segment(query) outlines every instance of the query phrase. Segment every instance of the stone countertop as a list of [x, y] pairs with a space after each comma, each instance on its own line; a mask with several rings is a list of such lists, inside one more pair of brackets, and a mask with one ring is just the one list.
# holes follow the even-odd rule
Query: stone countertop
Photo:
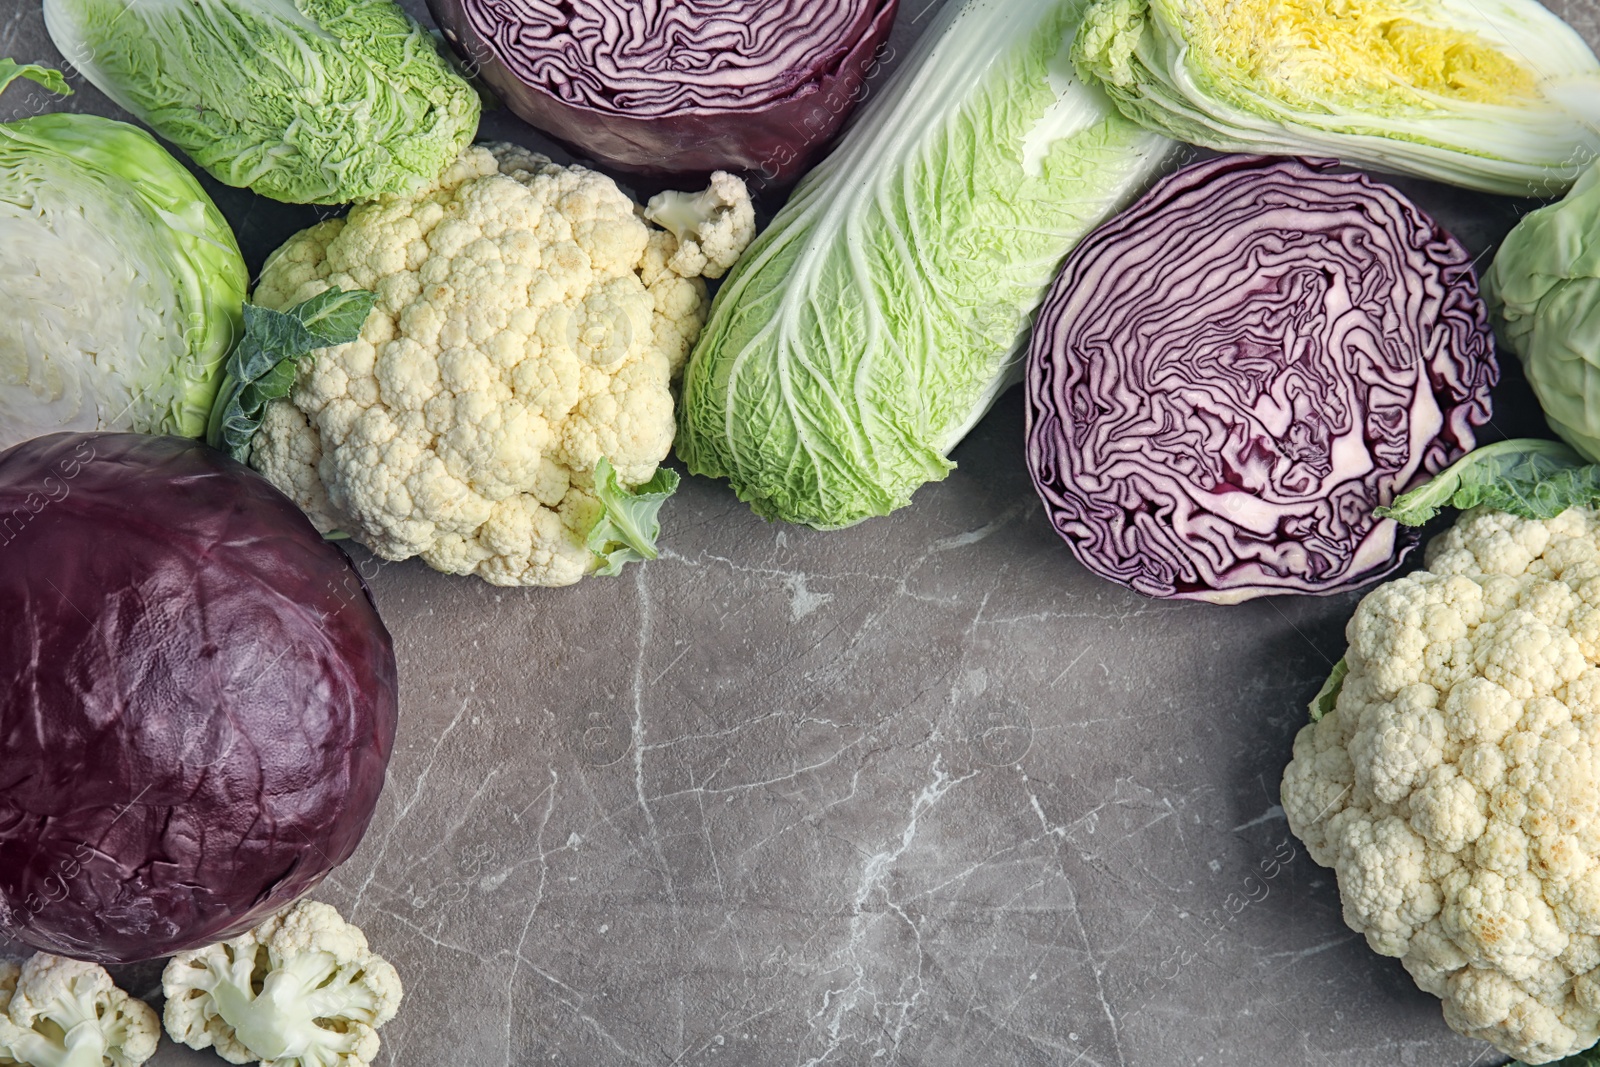
[[[384, 1033], [383, 1064], [804, 1067], [824, 1064], [1313, 1067], [1486, 1067], [1505, 1058], [1446, 1029], [1437, 1002], [1342, 923], [1334, 879], [1289, 834], [1276, 794], [1306, 703], [1343, 650], [1342, 629], [1360, 597], [1281, 597], [1229, 608], [1147, 600], [1085, 573], [1046, 522], [1023, 465], [1021, 400], [1014, 390], [955, 453], [960, 469], [894, 516], [830, 534], [760, 522], [721, 484], [690, 478], [666, 509], [663, 558], [571, 589], [514, 591], [360, 557], [398, 646], [403, 682], [401, 735], [378, 816], [362, 849], [316, 893], [361, 926], [407, 982], [406, 1006]], [[1529, 203], [1397, 181], [1477, 253], [1488, 252]], [[207, 182], [256, 267], [277, 242], [316, 217]], [[58, 63], [35, 0], [7, 0], [0, 12], [0, 56]], [[1541, 431], [1527, 387], [1509, 364], [1490, 438]], [[116, 109], [74, 74], [78, 95], [61, 105], [28, 87], [9, 97], [0, 118], [64, 106], [116, 116]], [[906, 0], [895, 43], [902, 49], [939, 0]], [[1564, 14], [1600, 42], [1600, 1], [1566, 0]], [[504, 112], [488, 118], [484, 135], [545, 144]], [[221, 1062], [165, 1043], [152, 1067]], [[156, 995], [159, 964], [121, 972], [138, 993]]]

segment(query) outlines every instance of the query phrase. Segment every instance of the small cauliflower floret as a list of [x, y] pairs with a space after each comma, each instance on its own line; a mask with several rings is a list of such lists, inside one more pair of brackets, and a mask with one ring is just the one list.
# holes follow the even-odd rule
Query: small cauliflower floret
[[40, 953], [21, 965], [0, 962], [0, 1064], [27, 1067], [136, 1067], [155, 1055], [161, 1026], [154, 1010], [116, 987], [107, 971], [96, 965]]
[[214, 1048], [222, 1058], [237, 1065], [257, 1061], [269, 1067], [363, 1067], [375, 1060], [381, 1044], [376, 1030], [394, 1017], [402, 999], [401, 981], [391, 964], [371, 952], [362, 931], [344, 921], [333, 907], [305, 900], [243, 935], [223, 943], [172, 957], [163, 974], [166, 1031], [174, 1040], [196, 1049]]
[[1576, 508], [1543, 523], [1482, 509], [1468, 513], [1427, 552], [1428, 569], [1382, 586], [1364, 599], [1348, 626], [1348, 671], [1331, 712], [1301, 730], [1281, 787], [1285, 815], [1315, 862], [1336, 870], [1346, 920], [1379, 953], [1399, 957], [1420, 987], [1442, 998], [1449, 1025], [1532, 1064], [1547, 1063], [1595, 1045], [1600, 1038], [1600, 612], [1600, 513]]
[[756, 220], [752, 201], [743, 180], [720, 170], [712, 175], [710, 188], [697, 195], [668, 191], [652, 198], [644, 213], [647, 219], [671, 232], [680, 244], [677, 253], [667, 264], [676, 273], [687, 276], [699, 275], [709, 278], [720, 278], [731, 268], [754, 238]]
[[446, 573], [474, 574], [497, 585], [569, 585], [620, 560], [654, 554], [652, 545], [628, 543], [635, 553], [591, 549], [589, 537], [618, 506], [641, 512], [614, 526], [630, 533], [650, 527], [655, 512], [622, 496], [607, 504], [596, 489], [596, 470], [605, 459], [622, 489], [659, 503], [666, 493], [651, 489], [676, 433], [673, 388], [709, 310], [704, 278], [721, 276], [754, 237], [754, 213], [742, 180], [720, 173], [703, 195], [666, 194], [668, 229], [653, 229], [612, 179], [579, 167], [562, 167], [513, 145], [471, 147], [432, 188], [410, 197], [390, 196], [297, 234], [269, 258], [253, 299], [263, 307], [285, 309], [332, 287], [370, 289], [378, 298], [357, 342], [322, 351], [302, 365], [290, 397], [270, 404], [252, 447], [251, 463], [301, 506], [321, 531], [346, 533], [386, 560], [419, 557]]

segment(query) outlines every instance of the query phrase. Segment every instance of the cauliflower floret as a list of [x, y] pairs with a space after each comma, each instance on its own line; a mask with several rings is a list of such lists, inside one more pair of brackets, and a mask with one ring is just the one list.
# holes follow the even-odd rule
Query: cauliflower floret
[[756, 221], [753, 204], [743, 180], [720, 170], [712, 175], [710, 188], [697, 195], [670, 191], [653, 196], [644, 213], [646, 218], [671, 232], [680, 244], [677, 252], [668, 262], [669, 269], [680, 275], [720, 278], [729, 270], [754, 238]]
[[[251, 463], [301, 506], [320, 530], [345, 532], [386, 560], [419, 557], [446, 573], [475, 574], [496, 585], [568, 585], [617, 561], [590, 548], [591, 533], [618, 508], [637, 512], [617, 527], [631, 533], [649, 528], [664, 492], [648, 492], [675, 435], [673, 386], [706, 319], [706, 282], [726, 270], [754, 236], [754, 213], [742, 180], [719, 173], [708, 191], [665, 213], [682, 234], [652, 228], [611, 178], [579, 167], [562, 167], [514, 145], [471, 147], [434, 186], [414, 196], [389, 196], [297, 234], [269, 259], [253, 299], [263, 307], [285, 309], [332, 287], [369, 289], [378, 299], [356, 342], [323, 351], [302, 365], [290, 398], [270, 403], [252, 447]], [[620, 487], [640, 494], [607, 496], [596, 483], [601, 460], [607, 460]], [[627, 559], [653, 555], [651, 545], [629, 541]]]
[[22, 965], [0, 962], [0, 1065], [20, 1064], [24, 1067], [137, 1067], [154, 1055], [159, 1041], [160, 1023], [153, 1009], [116, 987], [108, 973], [97, 965], [39, 953]]
[[166, 1030], [173, 1039], [195, 1049], [214, 1048], [222, 1058], [236, 1065], [260, 1060], [264, 1067], [363, 1067], [375, 1060], [381, 1043], [376, 1031], [395, 1016], [402, 998], [402, 984], [393, 966], [369, 950], [365, 935], [326, 904], [303, 901], [231, 941], [173, 956], [163, 972]]
[[1442, 998], [1447, 1023], [1531, 1064], [1548, 1063], [1600, 1041], [1600, 621], [1600, 512], [1576, 508], [1544, 523], [1482, 509], [1470, 512], [1429, 547], [1427, 569], [1384, 585], [1364, 599], [1348, 626], [1348, 671], [1333, 710], [1299, 732], [1281, 796], [1290, 825], [1316, 862], [1336, 870], [1346, 920], [1378, 953], [1400, 957], [1420, 987]]

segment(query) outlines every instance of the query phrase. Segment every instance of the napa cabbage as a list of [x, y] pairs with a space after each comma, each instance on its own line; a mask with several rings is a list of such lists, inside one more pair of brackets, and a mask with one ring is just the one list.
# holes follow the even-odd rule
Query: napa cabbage
[[839, 147], [811, 173], [725, 282], [686, 372], [676, 451], [693, 473], [728, 478], [741, 497], [763, 516], [827, 529], [846, 526], [906, 505], [920, 484], [944, 478], [953, 466], [948, 454], [1018, 374], [1019, 354], [1038, 306], [1067, 253], [1081, 237], [1139, 192], [1168, 155], [1172, 143], [1120, 116], [1101, 92], [1075, 77], [1067, 50], [1084, 8], [1084, 0], [957, 0], [948, 5], [880, 95], [867, 103]]
[[1125, 114], [1170, 136], [1223, 151], [1324, 156], [1486, 191], [1514, 195], [1556, 195], [1567, 190], [1600, 150], [1600, 62], [1578, 33], [1534, 0], [1094, 0], [1074, 48], [1080, 73], [1101, 83]]

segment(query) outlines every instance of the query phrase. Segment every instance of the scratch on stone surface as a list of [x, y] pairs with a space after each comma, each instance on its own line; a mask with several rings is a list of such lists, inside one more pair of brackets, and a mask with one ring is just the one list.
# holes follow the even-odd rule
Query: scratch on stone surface
[[1126, 605], [1104, 610], [1075, 610], [1071, 611], [1045, 610], [1021, 614], [992, 617], [985, 621], [987, 626], [1005, 626], [1063, 621], [1068, 622], [1087, 621], [1106, 622], [1121, 622], [1153, 616], [1165, 616], [1173, 614], [1179, 609], [1163, 606], [1135, 605]]
[[701, 835], [709, 858], [719, 897], [724, 901], [728, 900], [728, 893], [715, 843], [711, 833], [712, 822], [707, 816], [704, 799], [705, 795], [704, 791], [696, 791], [696, 797]]
[[[1032, 790], [1028, 789], [1027, 791], [1031, 807], [1037, 816], [1046, 836], [1065, 838], [1068, 832], [1067, 826], [1061, 825], [1052, 825], [1049, 820], [1038, 797]], [[1026, 774], [1023, 779], [1026, 781]]]
[[[710, 564], [717, 564], [735, 573], [776, 580], [780, 585], [796, 579], [803, 580], [813, 577], [809, 572], [776, 567], [751, 565], [705, 551], [694, 557], [683, 556], [670, 549], [662, 549], [661, 558], [692, 566], [704, 567]], [[891, 583], [898, 580], [898, 576], [859, 571], [834, 571], [825, 576], [832, 580], [861, 579]]]
[[1085, 646], [1049, 684], [1052, 689], [1062, 681], [1093, 648], [1093, 641]]
[[686, 643], [682, 650], [652, 679], [652, 684], [659, 682], [663, 678], [683, 659], [696, 647], [693, 643]]
[[570, 1011], [592, 1031], [628, 1062], [650, 1067], [655, 1061], [625, 1047], [593, 1016], [583, 1009], [582, 1004], [586, 998], [581, 992], [539, 967], [524, 956], [518, 955], [516, 960], [530, 971], [568, 996], [557, 995], [555, 999]]
[[1348, 943], [1363, 935], [1352, 932], [1346, 935], [1332, 939], [1304, 949], [1274, 952], [1265, 955], [1262, 959], [1284, 959], [1294, 962], [1313, 956]]
[[993, 852], [940, 882], [917, 893], [911, 899], [930, 898], [952, 885], [962, 881], [981, 871], [992, 869], [996, 862], [1010, 853], [1016, 852], [1032, 842], [1020, 841]]
[[[1120, 1067], [1127, 1067], [1127, 1059], [1122, 1044], [1120, 1024], [1107, 994], [1104, 980], [1105, 964], [1097, 959], [1079, 908], [1076, 891], [1069, 879], [1066, 884], [1072, 893], [1071, 907], [1067, 909], [1072, 918], [1093, 978], [1097, 998], [1111, 1031], [1112, 1043]], [[1071, 825], [1051, 824], [1025, 773], [1022, 778], [1032, 806], [1047, 837], [1054, 837], [1061, 841], [1068, 840], [1073, 827], [1081, 823], [1083, 819]], [[1114, 794], [1114, 799], [1098, 805], [1085, 816], [1090, 817], [1116, 799]], [[1114, 873], [1107, 871], [1118, 883], [1126, 885], [1126, 881]], [[1121, 787], [1124, 780], [1119, 779], [1116, 786]], [[1065, 879], [1065, 871], [1063, 867], [1060, 872]], [[1085, 857], [1092, 863], [1094, 857]]]
[[[865, 997], [875, 999], [877, 992], [869, 988], [865, 965], [861, 956], [871, 919], [867, 909], [868, 901], [883, 888], [892, 867], [911, 846], [917, 834], [921, 818], [955, 787], [977, 776], [980, 772], [972, 771], [958, 778], [951, 778], [942, 766], [942, 756], [936, 756], [932, 768], [933, 780], [913, 799], [908, 820], [895, 845], [867, 857], [852, 903], [848, 942], [840, 951], [844, 965], [854, 976], [843, 989], [826, 991], [820, 1009], [809, 1017], [815, 1032], [819, 1024], [827, 1035], [827, 1048], [803, 1063], [803, 1067], [821, 1067], [842, 1045], [845, 1021]], [[902, 1024], [889, 1036], [897, 1051], [906, 1016], [921, 994], [921, 937], [915, 923], [909, 923], [917, 941], [918, 969], [910, 979], [915, 990], [910, 999], [902, 1001]], [[910, 922], [902, 909], [886, 899], [886, 906], [904, 921]]]
[[858, 767], [851, 775], [848, 791], [843, 795], [819, 807], [807, 812], [807, 814], [792, 820], [770, 834], [744, 847], [741, 854], [747, 854], [763, 847], [770, 842], [795, 829], [803, 823], [820, 821], [821, 817], [856, 798], [863, 769]]
[[457, 807], [458, 814], [449, 827], [435, 837], [432, 847], [423, 853], [411, 852], [404, 858], [408, 869], [425, 864], [450, 843], [466, 824], [477, 804], [493, 785], [502, 772], [501, 768], [496, 767], [489, 770], [486, 774], [483, 782], [470, 798]]
[[427, 781], [447, 741], [466, 716], [467, 709], [474, 698], [470, 695], [462, 699], [461, 705], [452, 721], [439, 735], [432, 750], [415, 780], [411, 793], [387, 828], [367, 876], [355, 894], [350, 910], [352, 917], [358, 916], [365, 894], [379, 871], [383, 869], [384, 861], [397, 834], [418, 802], [426, 793]]
[[784, 580], [791, 597], [791, 621], [798, 622], [812, 614], [833, 599], [833, 595], [828, 593], [817, 593], [808, 588], [808, 576], [803, 574], [795, 574]]
[[19, 27], [27, 11], [27, 5], [19, 4], [10, 18], [6, 20], [3, 30], [0, 34], [0, 52], [9, 52], [15, 42]]
[[684, 1062], [687, 1057], [700, 1053], [713, 1052], [719, 1050], [722, 1046], [719, 1039], [724, 1032], [742, 1033], [753, 1023], [774, 1013], [779, 1009], [779, 1005], [773, 1004], [758, 1011], [744, 1015], [736, 1020], [727, 1020], [725, 1015], [719, 1022], [718, 1033], [711, 1038], [696, 1045], [686, 1046], [666, 1067], [677, 1067]]
[[[634, 757], [634, 780], [636, 799], [647, 828], [650, 848], [654, 856], [668, 901], [674, 930], [681, 928], [680, 904], [672, 868], [667, 860], [650, 800], [647, 795], [645, 776], [646, 740], [647, 732], [645, 720], [645, 663], [653, 637], [653, 607], [646, 581], [647, 568], [635, 567], [635, 583], [639, 605], [639, 641], [632, 688], [633, 705], [632, 750]], [[677, 1003], [678, 1043], [681, 1048], [686, 1025], [686, 1004], [682, 988], [683, 976], [680, 972], [677, 979], [679, 984]]]
[[1116, 1013], [1112, 1007], [1107, 996], [1103, 979], [1105, 965], [1096, 959], [1076, 898], [1074, 893], [1073, 907], [1069, 910], [1073, 918], [1087, 958], [1094, 981], [1097, 998], [1110, 1028], [1113, 1046], [1120, 1067], [1127, 1067], [1127, 1061], [1122, 1046], [1120, 1028]]
[[644, 761], [648, 750], [645, 739], [647, 735], [645, 720], [645, 662], [652, 637], [653, 622], [651, 600], [645, 584], [646, 568], [638, 567], [634, 571], [639, 603], [639, 644], [632, 688], [633, 714], [632, 729], [636, 799], [648, 829], [651, 845], [659, 863], [666, 890], [675, 909], [677, 900], [672, 874], [661, 847], [655, 819], [646, 790]]
[[1272, 805], [1262, 814], [1253, 819], [1232, 828], [1230, 832], [1239, 832], [1274, 821], [1286, 818], [1282, 805]]
[[[916, 602], [950, 605], [959, 604], [960, 598], [955, 596], [933, 597], [912, 592], [908, 585], [909, 579], [932, 556], [932, 550], [928, 549], [914, 559], [899, 574], [885, 574], [868, 571], [832, 571], [825, 576], [831, 581], [871, 581], [893, 586], [896, 596]], [[745, 564], [713, 553], [702, 553], [695, 557], [686, 557], [664, 549], [661, 557], [690, 566], [704, 566], [714, 563], [734, 573], [775, 580], [779, 584], [786, 584], [793, 580], [807, 580], [817, 576], [805, 571]]]
[[512, 952], [512, 968], [505, 987], [506, 1005], [506, 1067], [513, 1067], [512, 1029], [515, 1000], [515, 988], [522, 964], [524, 951], [528, 937], [543, 900], [548, 876], [547, 854], [543, 847], [544, 836], [554, 813], [559, 782], [559, 773], [552, 766], [549, 770], [550, 782], [547, 792], [549, 798], [539, 826], [534, 835], [535, 850], [539, 857], [539, 875], [533, 900], [530, 906], [516, 945]]
[[1034, 510], [1040, 503], [1036, 500], [1021, 500], [1008, 508], [986, 525], [964, 533], [934, 541], [928, 550], [932, 553], [940, 553], [969, 546], [984, 541], [1016, 520]]
[[649, 800], [656, 802], [696, 793], [708, 793], [714, 795], [746, 792], [782, 784], [793, 780], [804, 774], [816, 771], [830, 766], [851, 750], [859, 746], [864, 737], [849, 742], [826, 758], [814, 763], [791, 768], [787, 773], [760, 781], [716, 787], [708, 786], [696, 786], [657, 795]]
[[467, 956], [477, 961], [483, 961], [483, 954], [477, 950], [451, 942], [424, 928], [413, 919], [379, 902], [371, 909], [376, 913], [396, 922], [412, 934], [436, 948]]
[[1104, 1067], [1101, 1063], [1092, 1057], [1087, 1049], [1078, 1048], [1050, 1037], [1012, 1026], [1009, 1019], [997, 1017], [992, 1011], [981, 1005], [973, 1005], [975, 1013], [993, 1023], [994, 1030], [1009, 1034], [1046, 1053], [1061, 1057], [1077, 1053], [1073, 1058], [1056, 1060], [1064, 1067]]
[[690, 743], [725, 740], [756, 726], [764, 724], [772, 720], [785, 717], [785, 712], [780, 709], [765, 713], [723, 729], [703, 733], [683, 734], [645, 746], [646, 752], [655, 752]]

